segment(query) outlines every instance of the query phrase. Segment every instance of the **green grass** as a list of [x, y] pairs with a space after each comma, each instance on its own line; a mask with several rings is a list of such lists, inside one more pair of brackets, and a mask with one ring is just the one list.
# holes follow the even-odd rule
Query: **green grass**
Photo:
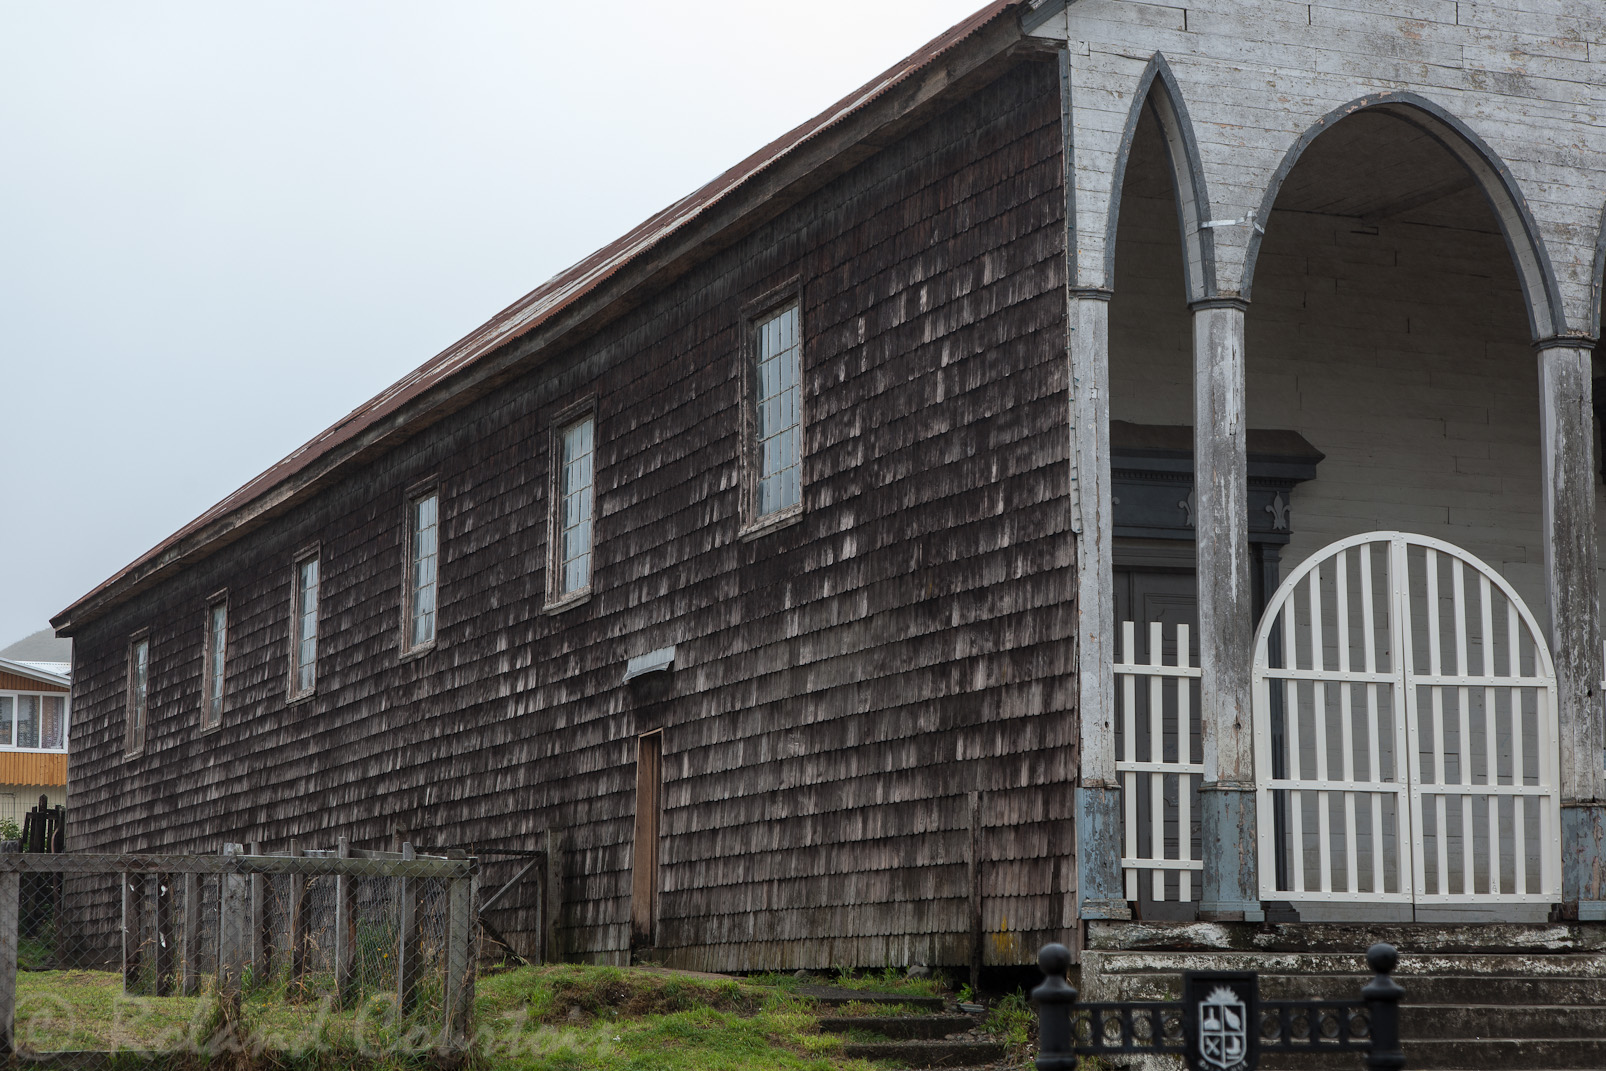
[[[876, 1071], [871, 1064], [842, 1056], [843, 1039], [819, 1033], [814, 1003], [789, 991], [744, 980], [703, 978], [659, 971], [568, 965], [524, 968], [480, 977], [476, 987], [475, 1053], [467, 1063], [471, 1071]], [[400, 1069], [422, 1067], [437, 1039], [438, 1013], [397, 1021], [387, 994], [375, 994], [355, 1010], [337, 1011], [325, 1000], [288, 1000], [282, 986], [264, 985], [247, 992], [237, 1029], [230, 1033], [212, 996], [152, 998], [122, 996], [120, 974], [102, 971], [23, 972], [19, 976], [18, 1041], [27, 1050], [163, 1051], [174, 1053], [161, 1066], [324, 1071], [340, 1068]]]

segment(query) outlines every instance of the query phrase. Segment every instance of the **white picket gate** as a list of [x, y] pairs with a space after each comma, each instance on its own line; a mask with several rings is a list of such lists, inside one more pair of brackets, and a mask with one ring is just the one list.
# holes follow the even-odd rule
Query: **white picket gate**
[[1121, 781], [1124, 811], [1122, 864], [1127, 900], [1138, 901], [1140, 881], [1148, 881], [1152, 900], [1193, 901], [1199, 898], [1193, 875], [1203, 867], [1195, 848], [1199, 788], [1203, 772], [1202, 761], [1197, 761], [1200, 728], [1197, 689], [1200, 668], [1190, 665], [1188, 625], [1179, 623], [1173, 629], [1175, 664], [1164, 665], [1164, 630], [1159, 622], [1148, 623], [1148, 659], [1138, 663], [1135, 622], [1121, 623], [1121, 646], [1114, 666], [1117, 700], [1117, 774]]
[[1256, 640], [1253, 678], [1262, 899], [1451, 905], [1553, 902], [1559, 895], [1559, 807], [1554, 669], [1537, 623], [1511, 585], [1476, 557], [1444, 541], [1396, 532], [1375, 532], [1337, 542], [1309, 559], [1284, 582], [1265, 612]]

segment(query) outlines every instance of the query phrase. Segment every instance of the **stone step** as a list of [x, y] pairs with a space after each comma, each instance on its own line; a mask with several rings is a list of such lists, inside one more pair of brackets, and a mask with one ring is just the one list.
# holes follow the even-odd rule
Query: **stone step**
[[[1425, 1040], [1405, 1041], [1406, 1067], [1414, 1071], [1463, 1071], [1467, 1069], [1511, 1071], [1597, 1071], [1606, 1066], [1606, 1039], [1548, 1038], [1540, 1039]], [[1360, 1055], [1353, 1053], [1263, 1053], [1258, 1065], [1267, 1071], [1354, 1071], [1362, 1065]]]
[[[1313, 974], [1372, 976], [1362, 954], [1230, 951], [1089, 951], [1083, 954], [1083, 971], [1124, 973], [1185, 970], [1257, 970], [1264, 974], [1308, 975]], [[1396, 978], [1439, 976], [1472, 976], [1606, 978], [1606, 954], [1418, 954], [1401, 952]]]
[[950, 1035], [963, 1033], [977, 1026], [980, 1019], [966, 1015], [929, 1014], [902, 1016], [822, 1017], [818, 1022], [822, 1031], [838, 1034], [860, 1031], [891, 1039], [907, 1040], [918, 1039], [922, 1040], [943, 1039]]
[[1477, 1006], [1404, 1006], [1401, 1010], [1401, 1037], [1424, 1040], [1541, 1039], [1564, 1037], [1583, 1039], [1606, 1039], [1606, 1007], [1582, 1007], [1562, 1005], [1518, 1005], [1503, 1004]]
[[882, 1042], [848, 1042], [842, 1051], [846, 1057], [885, 1062], [900, 1068], [954, 1068], [975, 1067], [1002, 1061], [1008, 1054], [1003, 1046], [993, 1041], [906, 1040]]
[[863, 991], [826, 986], [803, 986], [792, 991], [797, 995], [807, 997], [824, 1006], [837, 1007], [855, 1003], [871, 1005], [898, 1005], [925, 1012], [941, 1012], [946, 1004], [941, 997]]
[[[1578, 1005], [1606, 1007], [1606, 978], [1441, 977], [1399, 976], [1399, 983], [1405, 988], [1407, 1005], [1444, 1005], [1455, 1006], [1479, 1004], [1528, 1005]], [[1311, 999], [1326, 1000], [1359, 1000], [1361, 988], [1371, 975], [1261, 975], [1261, 996], [1273, 1000]], [[1155, 972], [1103, 978], [1101, 1000], [1175, 1000], [1180, 995], [1180, 975]]]

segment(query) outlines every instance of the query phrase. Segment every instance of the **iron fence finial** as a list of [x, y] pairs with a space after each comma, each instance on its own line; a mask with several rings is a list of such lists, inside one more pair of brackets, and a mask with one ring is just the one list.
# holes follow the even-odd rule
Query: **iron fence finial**
[[1371, 1045], [1366, 1055], [1366, 1071], [1400, 1071], [1406, 1064], [1399, 1036], [1399, 1005], [1405, 991], [1390, 975], [1397, 966], [1399, 957], [1397, 949], [1388, 943], [1376, 943], [1368, 949], [1366, 960], [1376, 976], [1361, 989], [1369, 1011]]
[[1071, 1010], [1077, 999], [1077, 990], [1065, 979], [1072, 960], [1071, 951], [1061, 943], [1050, 943], [1040, 950], [1038, 962], [1045, 975], [1045, 981], [1031, 992], [1031, 1000], [1038, 1009], [1039, 1025], [1039, 1054], [1035, 1062], [1038, 1071], [1074, 1071], [1077, 1065], [1077, 1057], [1074, 1051], [1071, 1024]]

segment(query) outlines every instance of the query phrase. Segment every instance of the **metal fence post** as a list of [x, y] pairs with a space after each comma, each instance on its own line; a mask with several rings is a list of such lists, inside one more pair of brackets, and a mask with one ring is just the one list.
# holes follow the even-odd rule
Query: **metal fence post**
[[1039, 1054], [1035, 1062], [1038, 1071], [1075, 1071], [1077, 1063], [1072, 1032], [1071, 1010], [1079, 995], [1065, 977], [1071, 963], [1071, 951], [1061, 943], [1050, 943], [1040, 950], [1038, 962], [1045, 976], [1045, 981], [1031, 992], [1030, 998], [1037, 1007], [1039, 1019]]
[[448, 904], [445, 1020], [443, 1049], [456, 1050], [466, 1047], [469, 1035], [469, 1023], [474, 991], [474, 924], [475, 910], [474, 881], [472, 877], [451, 879], [448, 888]]
[[[224, 873], [219, 876], [220, 894], [218, 977], [218, 991], [223, 1000], [237, 1009], [243, 994], [243, 978], [250, 955], [251, 927], [248, 876], [240, 873]], [[245, 854], [242, 844], [225, 844], [222, 853], [225, 857], [240, 857]]]
[[0, 1053], [9, 1054], [15, 1050], [15, 1007], [17, 972], [20, 901], [20, 874], [13, 870], [0, 872]]
[[1398, 964], [1398, 952], [1394, 946], [1378, 942], [1370, 947], [1366, 956], [1368, 964], [1375, 972], [1375, 977], [1361, 989], [1369, 1011], [1371, 1046], [1365, 1057], [1366, 1071], [1400, 1071], [1406, 1063], [1401, 1046], [1399, 1028], [1399, 1005], [1405, 991], [1389, 976]]
[[[336, 879], [336, 909], [334, 954], [337, 1001], [340, 1007], [349, 1006], [354, 997], [356, 937], [355, 924], [357, 879], [341, 873]], [[349, 839], [341, 836], [337, 842], [337, 857], [343, 859], [351, 858]]]

